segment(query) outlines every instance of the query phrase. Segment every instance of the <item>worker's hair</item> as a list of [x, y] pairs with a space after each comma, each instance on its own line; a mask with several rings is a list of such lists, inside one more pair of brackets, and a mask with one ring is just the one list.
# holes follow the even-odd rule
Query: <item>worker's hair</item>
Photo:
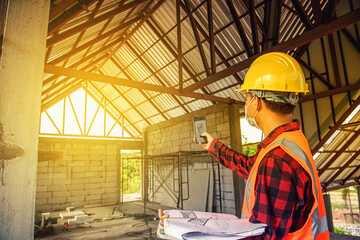
[[294, 110], [296, 106], [293, 105], [288, 103], [279, 102], [269, 101], [264, 98], [261, 98], [261, 100], [265, 103], [266, 107], [272, 111], [282, 114], [289, 114], [293, 113]]

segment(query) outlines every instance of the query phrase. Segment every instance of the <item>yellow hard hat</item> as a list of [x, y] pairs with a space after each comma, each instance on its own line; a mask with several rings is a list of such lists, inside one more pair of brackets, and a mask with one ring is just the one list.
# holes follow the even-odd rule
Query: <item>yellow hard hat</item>
[[274, 91], [283, 92], [302, 93], [306, 94], [309, 90], [308, 89], [308, 85], [305, 81], [304, 74], [298, 62], [291, 56], [287, 54], [280, 52], [270, 52], [262, 55], [255, 60], [251, 65], [246, 75], [243, 83], [240, 89], [236, 90], [236, 92], [247, 92], [253, 90], [257, 90]]

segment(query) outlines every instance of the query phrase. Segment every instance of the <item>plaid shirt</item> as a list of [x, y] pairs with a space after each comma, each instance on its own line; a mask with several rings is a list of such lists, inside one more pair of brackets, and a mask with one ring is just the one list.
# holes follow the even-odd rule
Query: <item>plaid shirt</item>
[[[311, 179], [308, 173], [300, 166], [298, 162], [291, 157], [283, 150], [279, 146], [268, 153], [260, 164], [255, 186], [255, 203], [249, 221], [255, 223], [264, 223], [268, 225], [267, 229], [263, 235], [252, 239], [283, 239], [289, 232], [293, 232], [299, 229], [304, 225], [314, 203], [314, 199], [311, 187]], [[237, 174], [247, 179], [252, 167], [256, 161], [257, 155], [250, 157], [246, 156], [231, 149], [215, 139], [211, 144], [208, 152], [215, 157], [220, 164], [237, 172]], [[277, 138], [283, 132], [299, 130], [300, 126], [299, 121], [295, 121], [278, 127], [269, 134], [258, 146], [258, 152], [263, 148], [265, 148]]]

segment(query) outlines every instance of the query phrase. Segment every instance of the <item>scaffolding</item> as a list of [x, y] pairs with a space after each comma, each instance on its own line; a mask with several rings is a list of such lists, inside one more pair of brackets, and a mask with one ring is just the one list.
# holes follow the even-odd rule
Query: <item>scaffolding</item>
[[[149, 155], [142, 157], [122, 158], [122, 167], [128, 166], [123, 162], [130, 161], [141, 161], [142, 171], [142, 196], [144, 201], [155, 202], [159, 201], [160, 191], [165, 196], [170, 198], [176, 205], [176, 208], [183, 209], [184, 205], [184, 201], [188, 200], [190, 197], [189, 177], [192, 171], [197, 170], [196, 166], [201, 165], [201, 169], [208, 169], [212, 175], [213, 181], [213, 186], [209, 186], [213, 189], [211, 212], [223, 212], [223, 205], [221, 185], [220, 166], [218, 162], [206, 151], [178, 151], [180, 152], [158, 155]], [[123, 194], [123, 188], [121, 188], [121, 197]]]

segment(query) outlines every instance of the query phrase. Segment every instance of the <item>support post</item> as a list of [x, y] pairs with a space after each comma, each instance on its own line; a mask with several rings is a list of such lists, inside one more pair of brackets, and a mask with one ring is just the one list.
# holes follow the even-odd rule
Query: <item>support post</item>
[[2, 47], [0, 74], [0, 157], [2, 162], [0, 170], [0, 221], [0, 239], [34, 239], [34, 216], [36, 207], [35, 203], [38, 153], [38, 139], [40, 120], [41, 95], [46, 47], [47, 28], [49, 19], [50, 0], [28, 0], [26, 1], [9, 1], [4, 37]]
[[[239, 152], [242, 152], [241, 131], [240, 126], [240, 122], [239, 105], [235, 104], [228, 105], [229, 113], [230, 136], [230, 140], [231, 148]], [[241, 177], [235, 172], [233, 170], [234, 199], [235, 203], [235, 214], [237, 217], [241, 217], [241, 213], [243, 201], [245, 186], [245, 180]]]
[[334, 232], [333, 217], [332, 215], [331, 202], [330, 194], [326, 193], [324, 193], [323, 196], [325, 207], [327, 220], [328, 224], [328, 228], [330, 232]]

